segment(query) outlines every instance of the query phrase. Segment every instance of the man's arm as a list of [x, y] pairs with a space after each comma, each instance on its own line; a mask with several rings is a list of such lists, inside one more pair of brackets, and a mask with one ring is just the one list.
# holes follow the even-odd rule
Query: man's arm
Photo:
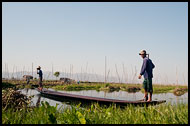
[[147, 60], [145, 59], [144, 58], [143, 63], [141, 70], [140, 75], [143, 75], [145, 72], [147, 64]]

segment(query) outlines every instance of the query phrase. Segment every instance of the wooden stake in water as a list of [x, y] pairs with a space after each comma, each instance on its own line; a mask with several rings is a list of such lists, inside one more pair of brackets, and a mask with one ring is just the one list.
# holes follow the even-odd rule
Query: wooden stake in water
[[123, 65], [123, 69], [124, 79], [124, 84], [126, 80], [126, 84], [127, 82], [127, 76], [125, 81], [125, 77], [126, 75], [125, 70], [124, 63], [121, 65]]
[[176, 82], [178, 86], [178, 76], [177, 69], [177, 65], [176, 68]]
[[16, 79], [18, 79], [17, 67], [16, 65]]
[[82, 82], [82, 65], [81, 67], [81, 78], [80, 76]]
[[32, 64], [32, 77], [33, 75], [33, 62]]
[[116, 64], [115, 63], [116, 73], [120, 84], [120, 78], [118, 73]]
[[88, 68], [87, 70], [88, 66], [88, 62], [87, 61], [86, 69], [85, 80], [88, 81]]
[[15, 66], [14, 64], [13, 69], [12, 78], [14, 78], [14, 70]]
[[52, 81], [53, 79], [53, 62], [52, 64]]
[[74, 78], [73, 71], [73, 63], [72, 66], [72, 78]]
[[6, 64], [5, 62], [5, 66], [4, 73], [6, 79]]
[[8, 80], [9, 78], [9, 73], [8, 66], [8, 62], [7, 64], [7, 68]]
[[186, 84], [185, 81], [184, 72], [183, 74], [183, 80], [184, 84]]
[[71, 63], [70, 66], [70, 73], [69, 78], [71, 78]]
[[105, 84], [106, 82], [106, 55], [105, 57]]
[[86, 64], [86, 72], [84, 74], [84, 79], [83, 77], [84, 81], [87, 81], [86, 76], [87, 78], [87, 73], [88, 61]]
[[109, 76], [110, 70], [109, 68], [108, 73], [106, 78], [106, 82], [109, 82]]

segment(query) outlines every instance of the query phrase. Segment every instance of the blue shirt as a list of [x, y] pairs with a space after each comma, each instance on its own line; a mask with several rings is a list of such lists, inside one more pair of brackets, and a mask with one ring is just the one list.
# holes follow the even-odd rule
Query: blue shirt
[[153, 78], [153, 75], [152, 70], [155, 66], [149, 58], [145, 57], [143, 60], [143, 64], [141, 70], [140, 75], [144, 75], [145, 80], [146, 79], [151, 78]]
[[42, 74], [43, 76], [42, 71], [43, 70], [38, 70], [40, 71], [36, 73], [40, 75], [38, 76], [42, 78]]

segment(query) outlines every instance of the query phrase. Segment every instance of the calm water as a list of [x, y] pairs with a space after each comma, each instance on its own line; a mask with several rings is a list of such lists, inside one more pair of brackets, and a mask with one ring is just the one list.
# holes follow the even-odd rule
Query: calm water
[[[144, 95], [142, 92], [131, 93], [125, 92], [127, 91], [110, 92], [110, 93], [102, 91], [97, 92], [96, 90], [84, 90], [82, 91], [57, 91], [59, 92], [75, 94], [80, 95], [96, 97], [99, 97], [113, 99], [125, 100], [134, 101], [142, 99]], [[172, 93], [167, 93], [153, 94], [152, 99], [153, 100], [166, 100], [166, 104], [169, 103], [173, 104], [184, 103], [188, 103], [188, 92], [183, 95], [179, 96], [176, 96]], [[39, 101], [41, 104], [41, 101], [45, 101], [49, 102], [50, 105], [55, 106], [57, 102], [59, 104], [58, 107], [58, 108], [61, 106], [65, 107], [70, 105], [61, 102], [41, 96], [39, 92], [37, 90], [33, 89], [22, 89], [21, 92], [22, 93], [28, 96], [34, 95], [34, 97], [32, 99], [33, 105], [36, 105]], [[55, 90], [50, 88], [49, 88], [48, 90]]]

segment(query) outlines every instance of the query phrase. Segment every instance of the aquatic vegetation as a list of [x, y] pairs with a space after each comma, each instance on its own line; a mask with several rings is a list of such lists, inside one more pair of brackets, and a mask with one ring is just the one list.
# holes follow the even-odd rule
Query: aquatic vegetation
[[92, 104], [92, 105], [85, 108], [81, 108], [79, 103], [78, 105], [64, 108], [57, 109], [57, 104], [54, 108], [54, 106], [50, 106], [47, 102], [43, 103], [42, 101], [42, 105], [39, 107], [33, 108], [33, 111], [26, 113], [25, 110], [13, 112], [10, 108], [7, 112], [3, 111], [2, 112], [2, 123], [5, 124], [187, 124], [188, 122], [188, 104], [179, 104], [173, 105], [167, 104], [163, 104], [156, 106], [142, 107], [138, 107], [140, 106], [135, 107], [131, 105], [126, 107], [122, 109], [114, 104], [110, 105], [109, 107], [99, 106], [99, 104]]
[[28, 107], [30, 105], [31, 101], [31, 98], [33, 97], [27, 97], [26, 95], [22, 94], [18, 91], [11, 89], [13, 88], [8, 88], [10, 89], [4, 90], [2, 92], [2, 108], [3, 110], [7, 110], [7, 109], [11, 108], [15, 111], [18, 110], [22, 110], [24, 108]]
[[[77, 103], [64, 108], [57, 109], [57, 105], [55, 106], [50, 106], [48, 102], [42, 102], [40, 107], [26, 107], [29, 103], [26, 97], [18, 92], [17, 92], [11, 88], [6, 88], [6, 90], [2, 90], [2, 123], [5, 124], [188, 124], [188, 103], [173, 104], [175, 105], [167, 104], [162, 104], [154, 106], [144, 107], [137, 106], [137, 107], [130, 105], [126, 107], [122, 108], [113, 104], [109, 106], [99, 105], [101, 104], [94, 103], [90, 105], [83, 105]], [[134, 90], [142, 89], [140, 85], [136, 85], [128, 84], [130, 85], [122, 84], [89, 84], [73, 84], [52, 86], [58, 89], [67, 90], [92, 90], [114, 89], [125, 90], [129, 89]], [[154, 85], [154, 88], [160, 90], [163, 88], [166, 88], [166, 90], [181, 92], [187, 91], [188, 88], [183, 86], [178, 86], [176, 89], [176, 86], [160, 86]], [[14, 93], [16, 95], [10, 95]]]
[[128, 87], [127, 90], [129, 92], [134, 92], [132, 93], [137, 92], [142, 89], [138, 87]]
[[[189, 88], [186, 86], [182, 86], [176, 85], [178, 86], [172, 85], [154, 85], [153, 83], [153, 94], [164, 93], [169, 93], [167, 92], [173, 93], [176, 88], [181, 88], [179, 89], [184, 88]], [[142, 87], [141, 92], [145, 93], [144, 92], [144, 89]]]
[[89, 90], [95, 90], [100, 88], [100, 86], [96, 85], [95, 86], [91, 85], [84, 85], [86, 86], [82, 85], [78, 85], [74, 84], [72, 85], [63, 85], [51, 87], [51, 88], [59, 90], [73, 91], [74, 89], [74, 91]]
[[174, 95], [179, 96], [183, 95], [184, 94], [188, 91], [188, 88], [177, 88], [173, 91]]
[[11, 83], [6, 82], [2, 82], [2, 86], [1, 84], [2, 88], [2, 89], [11, 88], [13, 88], [17, 86]]
[[[144, 89], [142, 88], [142, 84], [128, 84], [110, 83], [94, 83], [96, 82], [91, 83], [69, 84], [62, 84], [62, 83], [58, 81], [55, 84], [53, 81], [49, 81], [47, 80], [43, 82], [43, 87], [47, 88], [51, 88], [50, 87], [57, 90], [76, 91], [87, 90], [89, 90], [106, 91], [110, 92], [122, 90], [122, 91], [133, 92], [133, 93], [136, 92], [140, 91], [143, 93], [144, 93]], [[37, 81], [33, 80], [33, 82], [32, 80], [28, 86], [25, 81], [14, 81], [2, 82], [2, 87], [5, 88], [12, 87], [12, 88], [16, 86], [17, 89], [30, 88], [37, 88], [38, 86]], [[171, 85], [159, 85], [153, 84], [153, 94], [160, 93], [165, 93], [169, 92], [173, 93], [176, 88], [188, 88], [187, 86]], [[20, 84], [17, 83], [21, 82], [20, 83]]]

